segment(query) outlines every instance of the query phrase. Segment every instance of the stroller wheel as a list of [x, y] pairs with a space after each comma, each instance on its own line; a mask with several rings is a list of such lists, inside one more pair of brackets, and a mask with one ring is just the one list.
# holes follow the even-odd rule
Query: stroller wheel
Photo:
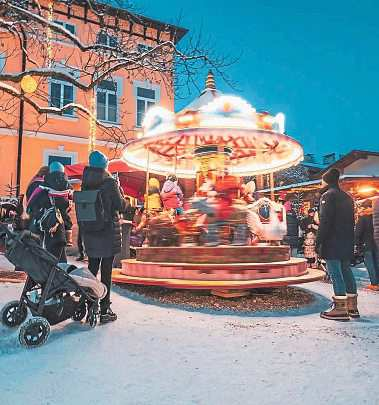
[[22, 345], [28, 348], [34, 348], [43, 345], [47, 340], [50, 333], [50, 325], [48, 321], [44, 318], [40, 317], [34, 317], [29, 320], [22, 325], [20, 329], [19, 336], [19, 340]]
[[26, 320], [27, 316], [27, 307], [18, 301], [11, 301], [4, 306], [1, 312], [1, 322], [6, 326], [10, 328], [16, 327], [22, 324]]
[[87, 313], [87, 309], [85, 304], [81, 306], [75, 311], [73, 317], [72, 315], [72, 320], [78, 322], [82, 321], [85, 317]]

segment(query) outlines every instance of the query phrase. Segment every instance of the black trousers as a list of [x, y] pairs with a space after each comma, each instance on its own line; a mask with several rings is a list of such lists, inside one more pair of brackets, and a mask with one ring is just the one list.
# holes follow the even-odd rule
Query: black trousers
[[101, 269], [101, 281], [107, 288], [107, 294], [101, 302], [101, 311], [106, 312], [110, 305], [110, 294], [112, 278], [112, 273], [114, 257], [104, 258], [94, 258], [88, 257], [88, 268], [92, 274], [96, 277], [98, 273], [99, 269]]
[[84, 256], [84, 246], [82, 236], [80, 230], [78, 232], [77, 241], [77, 245], [79, 253], [80, 256]]

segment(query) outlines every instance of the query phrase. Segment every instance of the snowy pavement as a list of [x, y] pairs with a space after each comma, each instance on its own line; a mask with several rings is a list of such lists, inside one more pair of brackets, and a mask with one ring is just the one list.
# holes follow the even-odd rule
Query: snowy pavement
[[[301, 313], [254, 314], [245, 316], [193, 312], [153, 305], [137, 300], [126, 291], [115, 286], [112, 299], [114, 310], [120, 315], [117, 322], [91, 330], [86, 325], [69, 322], [55, 326], [46, 345], [34, 350], [27, 350], [19, 346], [16, 331], [10, 331], [0, 326], [0, 405], [95, 404], [117, 405], [162, 404], [215, 404], [219, 405], [244, 404], [325, 404], [342, 405], [379, 404], [379, 294], [361, 290], [360, 297], [361, 320], [344, 323], [337, 323], [319, 318], [318, 311], [327, 307], [326, 297], [330, 296], [330, 284], [313, 283], [303, 287], [315, 293], [317, 297], [316, 303]], [[0, 288], [0, 305], [19, 296], [22, 285], [2, 284]], [[361, 268], [358, 272], [364, 280], [365, 274]]]

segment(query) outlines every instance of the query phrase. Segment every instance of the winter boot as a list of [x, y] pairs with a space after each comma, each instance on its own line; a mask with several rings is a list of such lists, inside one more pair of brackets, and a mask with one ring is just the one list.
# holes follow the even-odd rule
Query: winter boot
[[325, 319], [331, 320], [342, 321], [349, 321], [350, 319], [347, 306], [347, 297], [345, 296], [334, 296], [333, 298], [333, 302], [330, 309], [321, 313], [320, 316]]
[[106, 310], [102, 310], [100, 316], [100, 323], [104, 324], [107, 323], [112, 322], [117, 320], [117, 315], [112, 311], [110, 307], [109, 306]]
[[349, 316], [352, 318], [360, 318], [359, 309], [358, 311], [357, 302], [357, 294], [347, 294], [347, 305]]

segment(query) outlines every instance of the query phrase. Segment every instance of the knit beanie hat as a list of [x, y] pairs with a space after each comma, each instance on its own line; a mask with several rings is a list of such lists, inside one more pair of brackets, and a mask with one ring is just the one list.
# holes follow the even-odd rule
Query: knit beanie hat
[[340, 172], [339, 170], [335, 168], [332, 168], [326, 172], [322, 177], [323, 180], [329, 185], [337, 185], [339, 181], [340, 176]]
[[89, 158], [89, 166], [91, 167], [103, 169], [107, 169], [108, 165], [108, 159], [104, 154], [99, 151], [94, 151], [90, 153]]
[[49, 166], [49, 172], [51, 173], [56, 172], [60, 172], [64, 173], [65, 170], [63, 165], [59, 162], [57, 161], [53, 161]]

